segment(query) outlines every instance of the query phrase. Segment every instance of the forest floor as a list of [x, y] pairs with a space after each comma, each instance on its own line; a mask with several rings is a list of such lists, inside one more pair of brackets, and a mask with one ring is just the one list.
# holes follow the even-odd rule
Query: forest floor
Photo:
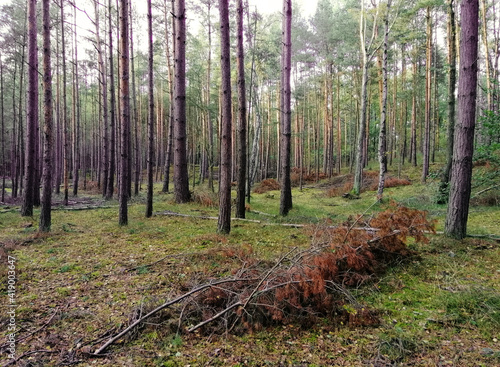
[[[195, 202], [181, 205], [174, 203], [172, 194], [160, 194], [160, 186], [155, 187], [154, 217], [145, 219], [145, 191], [130, 201], [128, 227], [119, 227], [117, 201], [104, 202], [96, 192], [82, 192], [69, 210], [56, 204], [50, 234], [37, 233], [39, 209], [32, 218], [20, 217], [16, 203], [0, 206], [0, 295], [3, 308], [0, 317], [0, 364], [25, 366], [342, 366], [500, 366], [500, 209], [498, 205], [472, 205], [467, 232], [478, 236], [456, 241], [441, 236], [447, 206], [435, 204], [437, 181], [420, 184], [419, 173], [408, 171], [408, 183], [386, 189], [384, 203], [375, 203], [375, 191], [364, 191], [356, 201], [343, 198], [347, 175], [293, 189], [294, 206], [287, 218], [279, 217], [279, 190], [252, 194], [247, 221], [233, 221], [231, 235], [216, 235], [216, 221], [204, 218], [217, 216], [215, 197], [208, 189], [195, 188]], [[436, 221], [437, 234], [428, 234], [429, 244], [409, 241], [408, 245], [417, 255], [388, 269], [384, 274], [350, 290], [357, 302], [376, 312], [379, 318], [375, 324], [362, 326], [321, 318], [313, 326], [289, 323], [251, 329], [245, 333], [187, 332], [187, 325], [179, 320], [180, 309], [153, 318], [109, 347], [100, 357], [91, 355], [96, 349], [142, 314], [196, 286], [232, 273], [241, 262], [239, 255], [243, 250], [259, 261], [274, 262], [292, 248], [308, 248], [311, 244], [311, 227], [326, 225], [337, 225], [357, 214], [373, 215], [386, 208], [391, 200], [408, 207], [424, 210]], [[7, 256], [14, 256], [16, 319], [16, 364], [8, 358], [7, 345], [9, 325], [7, 283], [8, 267]], [[165, 214], [177, 213], [187, 216], [173, 216]], [[281, 226], [289, 222], [299, 226]]]

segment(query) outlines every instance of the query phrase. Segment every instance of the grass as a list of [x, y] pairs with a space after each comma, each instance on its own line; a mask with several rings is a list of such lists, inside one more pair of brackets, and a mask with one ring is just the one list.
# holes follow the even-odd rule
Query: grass
[[[404, 365], [433, 366], [500, 366], [500, 251], [497, 240], [470, 238], [458, 242], [438, 235], [431, 236], [429, 244], [409, 244], [420, 255], [411, 261], [389, 269], [381, 279], [353, 291], [359, 302], [377, 310], [381, 316], [380, 325], [357, 328], [331, 324], [327, 320], [307, 329], [294, 325], [284, 325], [240, 335], [218, 335], [186, 334], [178, 324], [178, 313], [168, 312], [119, 342], [105, 358], [89, 358], [86, 349], [94, 341], [96, 346], [129, 322], [134, 312], [149, 310], [175, 295], [179, 287], [188, 289], [211, 278], [228, 275], [239, 262], [238, 251], [250, 251], [254, 258], [274, 261], [291, 247], [309, 247], [310, 239], [305, 229], [277, 226], [281, 223], [341, 223], [354, 214], [378, 212], [386, 205], [375, 202], [376, 192], [363, 192], [359, 201], [327, 196], [328, 183], [324, 181], [293, 192], [294, 207], [287, 218], [279, 217], [279, 191], [253, 194], [247, 218], [261, 222], [234, 221], [230, 236], [216, 235], [216, 222], [212, 220], [157, 215], [145, 220], [142, 193], [129, 208], [129, 227], [119, 227], [117, 202], [105, 203], [112, 208], [75, 211], [58, 210], [53, 212], [53, 229], [49, 235], [37, 235], [38, 210], [33, 218], [21, 218], [17, 212], [2, 213], [0, 217], [0, 244], [16, 259], [16, 300], [19, 306], [16, 316], [21, 336], [43, 327], [39, 332], [18, 345], [18, 356], [30, 350], [54, 349], [77, 352], [61, 356], [41, 353], [30, 356], [32, 364], [50, 366], [63, 362], [79, 365], [117, 366], [260, 366], [271, 365], [329, 366]], [[428, 210], [432, 218], [437, 219], [437, 230], [442, 229], [447, 207], [434, 203], [435, 183], [419, 184], [417, 172], [407, 171], [413, 185], [389, 188], [385, 192], [386, 201], [394, 200], [410, 207]], [[497, 207], [471, 207], [468, 229], [470, 233], [500, 236], [500, 212]], [[170, 211], [197, 216], [217, 216], [217, 207], [204, 205], [208, 200], [179, 205], [174, 202], [171, 194], [156, 194], [154, 212]], [[6, 301], [6, 282], [0, 284], [0, 297]], [[7, 269], [2, 261], [0, 273], [6, 280]], [[0, 321], [5, 325], [7, 315], [0, 315]], [[2, 328], [2, 336], [7, 337], [6, 328]]]

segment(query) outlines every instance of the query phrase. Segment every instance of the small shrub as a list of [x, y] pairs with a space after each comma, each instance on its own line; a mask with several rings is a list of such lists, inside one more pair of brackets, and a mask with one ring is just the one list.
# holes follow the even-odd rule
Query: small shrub
[[274, 179], [266, 179], [262, 181], [261, 181], [258, 186], [254, 189], [254, 193], [261, 194], [271, 191], [280, 189], [280, 184]]
[[217, 196], [214, 192], [202, 191], [200, 192], [195, 192], [193, 195], [193, 201], [198, 204], [202, 206], [211, 208], [219, 206], [218, 205], [218, 201]]

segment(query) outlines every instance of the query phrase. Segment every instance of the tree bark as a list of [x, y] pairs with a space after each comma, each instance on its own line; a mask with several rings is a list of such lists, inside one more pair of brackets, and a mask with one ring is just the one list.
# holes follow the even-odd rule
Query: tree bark
[[432, 62], [432, 20], [430, 7], [427, 7], [427, 14], [426, 16], [427, 24], [426, 61], [426, 75], [425, 98], [425, 119], [423, 153], [423, 162], [422, 175], [421, 179], [424, 184], [429, 173], [430, 151], [431, 121], [431, 86], [432, 76], [431, 72]]
[[186, 28], [185, 0], [175, 0], [174, 14], [175, 20], [175, 72], [174, 95], [175, 104], [174, 111], [174, 136], [175, 142], [174, 147], [175, 151], [174, 158], [174, 194], [176, 202], [183, 203], [190, 201], [187, 156], [186, 112]]
[[99, 80], [101, 95], [101, 105], [102, 125], [103, 129], [102, 136], [102, 164], [103, 184], [102, 188], [103, 192], [103, 197], [105, 197], [107, 193], [107, 188], [109, 169], [109, 141], [108, 118], [108, 107], [107, 84], [107, 75], [103, 55], [102, 41], [100, 37], [99, 18], [98, 6], [99, 2], [94, 0], [95, 18], [98, 60], [99, 74]]
[[73, 84], [73, 96], [72, 100], [73, 104], [73, 196], [77, 196], [78, 193], [80, 162], [80, 121], [79, 98], [78, 71], [78, 58], [76, 16], [76, 7], [73, 7], [75, 23], [73, 32], [74, 42]]
[[[5, 183], [7, 167], [6, 161], [5, 150], [6, 143], [5, 136], [5, 127], [4, 104], [4, 65], [1, 59], [1, 53], [0, 55], [0, 117], [1, 121], [2, 141], [2, 147], [1, 151], [2, 157], [2, 181], [1, 198], [1, 202], [5, 202]], [[11, 178], [12, 180], [12, 172], [10, 172]]]
[[21, 210], [21, 216], [33, 216], [34, 197], [36, 168], [36, 145], [37, 138], [36, 129], [38, 117], [38, 59], [37, 36], [37, 25], [36, 0], [28, 0], [28, 85], [26, 142], [25, 180], [23, 200]]
[[43, 0], [43, 74], [44, 96], [44, 136], [43, 163], [42, 186], [42, 191], [41, 210], [39, 222], [39, 230], [43, 232], [50, 232], [51, 224], [51, 207], [52, 189], [53, 133], [52, 86], [51, 63], [50, 17], [50, 0]]
[[447, 160], [443, 172], [441, 179], [439, 190], [438, 204], [446, 204], [448, 197], [448, 191], [453, 154], [455, 117], [455, 107], [456, 103], [455, 99], [456, 79], [456, 26], [455, 17], [454, 0], [448, 0], [448, 63], [449, 67], [448, 84], [448, 108], [447, 147], [446, 156]]
[[146, 217], [151, 217], [153, 209], [153, 167], [154, 145], [154, 101], [154, 91], [153, 68], [153, 50], [152, 17], [151, 0], [147, 0], [147, 4], [148, 12], [147, 16], [148, 20], [148, 72], [149, 76], [148, 83], [148, 96], [149, 100], [148, 119], [148, 149], [147, 172], [148, 179], [147, 192]]
[[461, 239], [465, 237], [471, 191], [472, 163], [476, 109], [478, 62], [478, 34], [479, 4], [478, 0], [464, 0], [461, 4], [460, 60], [460, 69], [458, 85], [458, 119], [454, 136], [454, 145], [449, 202], [445, 225], [445, 234], [450, 237]]
[[109, 168], [107, 188], [106, 199], [108, 200], [113, 197], [114, 189], [114, 178], [116, 169], [116, 165], [115, 161], [116, 157], [116, 117], [115, 113], [116, 109], [115, 88], [114, 82], [113, 39], [113, 32], [111, 16], [112, 10], [112, 2], [109, 0], [108, 5], [108, 19], [109, 51], [109, 58], [110, 78], [109, 82], [110, 102], [110, 127], [109, 150], [109, 163], [108, 168]]
[[382, 201], [385, 180], [385, 176], [387, 169], [387, 138], [386, 133], [387, 117], [387, 103], [388, 87], [387, 82], [388, 74], [387, 70], [388, 64], [388, 47], [389, 25], [389, 12], [392, 0], [388, 0], [386, 13], [384, 21], [384, 25], [385, 29], [384, 34], [383, 55], [382, 62], [382, 94], [381, 109], [380, 126], [378, 150], [379, 160], [379, 180], [377, 194], [377, 199]]
[[130, 135], [130, 90], [129, 81], [130, 77], [129, 72], [129, 11], [128, 0], [120, 0], [120, 51], [121, 55], [120, 64], [120, 72], [121, 118], [121, 150], [120, 165], [119, 206], [119, 225], [128, 225], [128, 213], [129, 183], [130, 177], [129, 173]]
[[229, 234], [231, 227], [231, 172], [232, 120], [231, 75], [230, 60], [230, 41], [229, 18], [228, 0], [219, 0], [220, 26], [221, 36], [220, 34], [221, 57], [221, 75], [222, 79], [221, 84], [222, 95], [221, 108], [221, 155], [219, 179], [219, 214], [217, 231], [220, 233]]
[[237, 183], [236, 216], [238, 218], [245, 218], [245, 192], [247, 164], [247, 125], [246, 116], [247, 112], [246, 103], [246, 96], [244, 62], [243, 31], [243, 0], [238, 0], [237, 9], [237, 59], [238, 81], [238, 137], [239, 143], [238, 147], [237, 168], [238, 166]]
[[281, 189], [280, 206], [280, 215], [286, 216], [292, 208], [291, 177], [290, 178], [291, 170], [290, 158], [291, 152], [291, 89], [290, 83], [291, 71], [291, 61], [292, 45], [291, 34], [292, 12], [292, 0], [283, 0], [282, 46], [282, 55], [281, 86], [282, 90], [281, 95], [281, 131], [280, 158], [281, 162], [280, 169], [280, 185]]
[[[166, 51], [166, 57], [168, 77], [169, 93], [169, 111], [168, 124], [169, 126], [168, 131], [167, 146], [164, 169], [164, 175], [162, 192], [166, 193], [169, 191], [170, 175], [170, 168], [172, 160], [173, 131], [174, 129], [174, 92], [173, 85], [174, 81], [170, 57], [170, 47], [169, 40], [170, 38], [168, 30], [168, 21], [167, 16], [168, 12], [167, 7], [167, 0], [164, 0], [164, 19], [165, 29]], [[175, 33], [174, 30], [172, 40], [175, 45]], [[174, 20], [172, 23], [172, 28], [174, 28]], [[172, 9], [173, 7], [173, 1], [172, 3]]]

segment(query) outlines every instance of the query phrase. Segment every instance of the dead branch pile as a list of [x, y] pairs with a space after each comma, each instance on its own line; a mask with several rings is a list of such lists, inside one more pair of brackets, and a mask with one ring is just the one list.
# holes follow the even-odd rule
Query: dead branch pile
[[292, 249], [275, 262], [259, 261], [250, 249], [226, 250], [226, 256], [238, 258], [242, 264], [240, 268], [232, 270], [233, 277], [214, 279], [192, 288], [176, 298], [165, 303], [136, 320], [126, 329], [96, 350], [95, 354], [99, 354], [110, 345], [151, 316], [166, 308], [177, 304], [181, 310], [178, 325], [190, 325], [179, 329], [186, 332], [201, 331], [205, 333], [218, 332], [242, 332], [280, 323], [299, 323], [304, 326], [309, 326], [320, 318], [328, 318], [335, 324], [371, 325], [379, 322], [376, 313], [358, 303], [349, 291], [349, 287], [358, 286], [376, 277], [390, 265], [414, 254], [406, 245], [408, 236], [419, 242], [426, 242], [425, 232], [434, 232], [434, 224], [427, 219], [425, 212], [393, 205], [389, 209], [373, 217], [358, 216], [338, 227], [318, 226], [308, 228], [313, 244], [306, 250]]

